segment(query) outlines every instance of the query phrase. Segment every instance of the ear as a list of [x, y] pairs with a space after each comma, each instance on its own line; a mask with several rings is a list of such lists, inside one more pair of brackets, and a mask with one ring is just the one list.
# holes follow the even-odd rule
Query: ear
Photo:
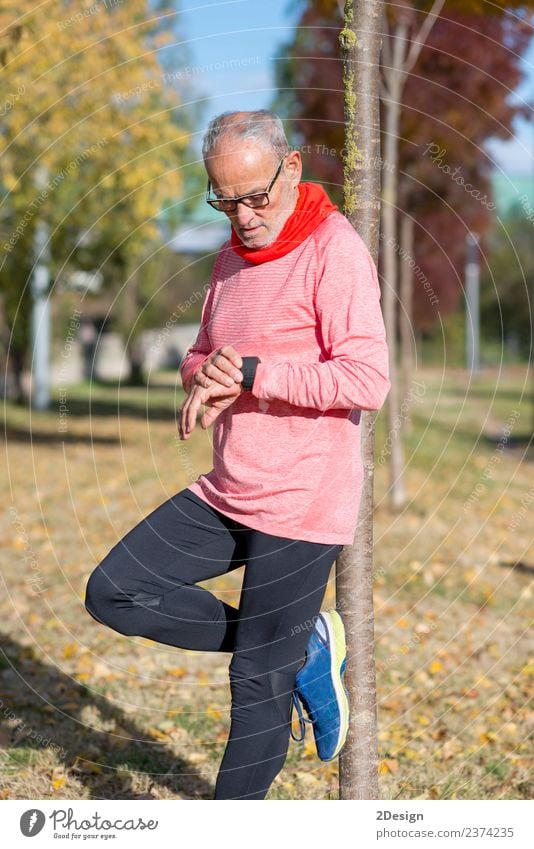
[[302, 164], [301, 155], [298, 150], [293, 150], [287, 156], [285, 170], [287, 176], [291, 181], [295, 188], [301, 180], [302, 172]]

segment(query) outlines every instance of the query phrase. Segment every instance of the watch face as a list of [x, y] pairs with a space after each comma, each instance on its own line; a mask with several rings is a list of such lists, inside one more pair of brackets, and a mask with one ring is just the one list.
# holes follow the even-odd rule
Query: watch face
[[257, 365], [259, 361], [259, 357], [243, 357], [243, 364], [242, 368], [243, 376], [243, 389], [248, 390], [252, 388], [254, 381]]

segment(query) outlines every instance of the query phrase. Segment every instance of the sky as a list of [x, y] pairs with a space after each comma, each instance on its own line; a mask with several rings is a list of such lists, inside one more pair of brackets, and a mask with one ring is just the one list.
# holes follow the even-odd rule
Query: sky
[[[189, 82], [194, 85], [196, 96], [204, 103], [203, 120], [197, 140], [198, 146], [204, 129], [209, 119], [223, 110], [269, 108], [275, 93], [274, 77], [277, 54], [284, 42], [290, 39], [298, 14], [295, 0], [192, 0], [182, 0], [178, 26], [182, 36], [187, 57], [184, 71]], [[496, 168], [506, 174], [534, 174], [534, 125], [523, 120], [515, 123], [513, 137], [508, 141], [497, 140], [488, 142], [487, 147], [495, 162]], [[534, 44], [523, 60], [527, 79], [515, 95], [534, 104]]]
[[[514, 136], [507, 142], [499, 140], [492, 141], [487, 144], [488, 149], [494, 157], [496, 166], [505, 173], [512, 174], [527, 174], [532, 175], [534, 171], [534, 123], [521, 119], [516, 122], [513, 128]], [[534, 41], [522, 60], [526, 80], [520, 85], [515, 94], [514, 99], [523, 103], [534, 105]]]
[[179, 26], [190, 55], [186, 63], [185, 72], [189, 81], [194, 84], [199, 95], [205, 97], [204, 124], [220, 112], [236, 109], [248, 110], [269, 107], [276, 92], [274, 79], [276, 55], [281, 45], [291, 37], [297, 15], [289, 11], [291, 0], [220, 0], [214, 3], [207, 0], [182, 0]]

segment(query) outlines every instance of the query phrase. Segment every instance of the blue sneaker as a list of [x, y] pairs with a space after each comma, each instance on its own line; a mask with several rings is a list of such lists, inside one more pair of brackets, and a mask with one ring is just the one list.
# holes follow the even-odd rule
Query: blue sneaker
[[[307, 722], [312, 723], [318, 756], [322, 761], [332, 761], [339, 753], [345, 743], [348, 731], [349, 717], [348, 694], [342, 682], [346, 663], [346, 648], [344, 627], [340, 616], [335, 609], [320, 613], [317, 618], [307, 646], [305, 663], [297, 673], [293, 695], [293, 706], [297, 711], [301, 736], [296, 738], [291, 730], [291, 735], [298, 743], [304, 740]], [[303, 716], [300, 703], [304, 706], [309, 719]]]

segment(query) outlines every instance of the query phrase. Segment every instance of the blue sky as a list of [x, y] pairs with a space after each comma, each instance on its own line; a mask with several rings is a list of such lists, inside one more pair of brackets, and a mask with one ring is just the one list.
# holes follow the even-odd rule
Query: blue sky
[[[521, 119], [517, 121], [514, 127], [514, 137], [506, 142], [499, 140], [491, 141], [487, 146], [495, 160], [497, 166], [502, 168], [503, 172], [511, 174], [534, 174], [534, 124]], [[522, 60], [525, 74], [525, 80], [516, 92], [515, 99], [523, 103], [534, 105], [534, 40]]]
[[[214, 115], [225, 110], [262, 108], [269, 106], [275, 93], [274, 80], [275, 57], [282, 43], [290, 38], [296, 20], [295, 3], [290, 0], [220, 0], [213, 2], [206, 0], [182, 0], [178, 26], [189, 52], [185, 70], [189, 81], [194, 86], [196, 97], [205, 103], [204, 124]], [[514, 137], [509, 141], [492, 141], [487, 145], [497, 167], [507, 174], [534, 172], [534, 127], [521, 120], [514, 128]], [[534, 102], [534, 44], [524, 60], [528, 81], [518, 90], [518, 95], [529, 102]], [[199, 140], [204, 128], [199, 127]]]
[[187, 44], [190, 57], [184, 70], [200, 98], [208, 98], [204, 112], [206, 124], [213, 115], [227, 110], [264, 108], [269, 106], [275, 93], [274, 74], [275, 56], [281, 44], [290, 38], [297, 15], [289, 11], [290, 3], [286, 0], [220, 0], [214, 3], [207, 0], [182, 0], [182, 13], [179, 20], [179, 28]]

